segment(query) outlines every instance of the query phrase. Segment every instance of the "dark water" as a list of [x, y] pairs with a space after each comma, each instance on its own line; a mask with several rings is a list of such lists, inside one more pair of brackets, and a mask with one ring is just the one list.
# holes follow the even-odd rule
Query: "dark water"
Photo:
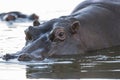
[[120, 78], [120, 56], [119, 56], [120, 54], [116, 52], [117, 53], [112, 52], [108, 50], [104, 50], [102, 51], [90, 52], [85, 55], [81, 56], [76, 56], [60, 58], [59, 56], [59, 58], [47, 59], [50, 60], [48, 64], [29, 65], [27, 65], [27, 70], [26, 68], [27, 73], [27, 77], [30, 78], [63, 78], [67, 79], [72, 78], [70, 79], [78, 78], [76, 79], [85, 78], [98, 78], [115, 79]]
[[[29, 62], [18, 62], [16, 59], [8, 61], [2, 61], [4, 60], [0, 59], [0, 80], [25, 80], [44, 79], [81, 79], [85, 80], [102, 79], [120, 79], [120, 47], [116, 47], [112, 48], [91, 52], [89, 52], [83, 55], [69, 56], [65, 56], [51, 58], [45, 59], [44, 61], [40, 61], [36, 62], [35, 61]], [[0, 54], [1, 56], [6, 53], [13, 53], [21, 49], [24, 45], [25, 40], [24, 39], [24, 32], [23, 32], [27, 27], [20, 24], [14, 24], [15, 27], [11, 28], [6, 27], [5, 25], [1, 25], [0, 28]]]

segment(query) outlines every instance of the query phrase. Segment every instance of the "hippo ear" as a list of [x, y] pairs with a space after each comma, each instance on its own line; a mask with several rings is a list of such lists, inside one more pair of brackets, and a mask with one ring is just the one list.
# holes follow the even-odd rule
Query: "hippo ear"
[[78, 21], [74, 21], [71, 26], [70, 30], [72, 34], [78, 33], [77, 32], [80, 26], [80, 22]]
[[39, 26], [40, 24], [40, 23], [37, 19], [33, 21], [33, 26]]

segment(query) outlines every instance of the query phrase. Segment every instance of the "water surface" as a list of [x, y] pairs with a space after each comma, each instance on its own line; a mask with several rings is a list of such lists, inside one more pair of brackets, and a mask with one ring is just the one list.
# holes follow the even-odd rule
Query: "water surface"
[[[34, 62], [36, 61], [26, 62], [20, 62], [15, 59], [9, 61], [5, 61], [1, 59], [0, 60], [0, 76], [1, 74], [0, 80], [24, 80], [43, 79], [81, 79], [85, 80], [107, 79], [120, 79], [120, 47], [116, 47], [112, 48], [85, 53], [85, 55], [69, 56], [49, 58], [44, 60], [45, 61], [40, 61]], [[6, 24], [1, 22], [0, 29], [0, 56], [1, 56], [6, 53], [14, 53], [18, 51], [23, 47], [25, 42], [24, 35], [24, 30], [32, 23], [28, 23], [20, 24], [19, 23], [11, 25], [10, 27], [6, 26]]]

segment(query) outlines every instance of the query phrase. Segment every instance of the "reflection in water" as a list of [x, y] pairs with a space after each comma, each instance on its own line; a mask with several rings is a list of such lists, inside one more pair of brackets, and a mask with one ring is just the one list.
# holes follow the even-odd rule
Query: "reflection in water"
[[[111, 56], [107, 55], [98, 55], [92, 54], [92, 56], [87, 55], [83, 56], [82, 57], [78, 59], [74, 58], [55, 58], [54, 57], [53, 62], [49, 62], [54, 64], [44, 64], [38, 65], [40, 64], [36, 65], [27, 65], [26, 72], [27, 70], [27, 78], [79, 78], [77, 79], [82, 78], [120, 78], [119, 73], [120, 75], [120, 63], [119, 59], [120, 56], [115, 55], [111, 54]], [[88, 53], [89, 54], [92, 52]]]
[[[109, 79], [120, 79], [120, 47], [115, 47], [113, 48], [106, 49], [104, 50], [100, 50], [92, 52], [89, 52], [83, 55], [79, 56], [80, 55], [74, 56], [62, 56], [58, 58], [54, 57], [54, 58], [45, 59], [44, 61], [33, 62], [35, 61], [29, 62], [19, 62], [16, 60], [4, 61], [0, 59], [0, 77], [1, 75], [0, 80], [22, 80], [29, 79], [29, 80], [33, 79], [50, 78], [54, 79], [59, 78], [61, 79], [62, 78], [68, 79], [73, 78], [78, 79], [82, 78], [83, 79], [92, 79], [92, 80], [97, 78], [104, 79], [102, 78]], [[16, 51], [21, 49], [22, 45], [23, 47], [25, 42], [24, 39], [24, 34], [23, 30], [27, 28], [26, 27], [22, 27], [10, 28], [3, 27], [1, 24], [0, 29], [0, 56], [4, 54], [5, 53], [11, 53], [16, 52]]]
[[[19, 78], [23, 79], [27, 78], [28, 79], [38, 79], [45, 78], [54, 79], [58, 78], [63, 79], [81, 79], [79, 78], [88, 79], [86, 78], [91, 79], [91, 78], [94, 79], [100, 78], [112, 79], [110, 78], [115, 79], [120, 78], [119, 73], [120, 75], [120, 63], [119, 59], [120, 59], [119, 53], [117, 56], [115, 52], [115, 55], [111, 54], [111, 57], [109, 53], [109, 55], [98, 55], [92, 54], [92, 56], [88, 55], [85, 55], [78, 59], [79, 56], [75, 57], [75, 56], [71, 58], [69, 57], [68, 59], [67, 57], [63, 58], [54, 58], [46, 59], [43, 61], [33, 62], [35, 61], [27, 62], [18, 62], [14, 60], [12, 62], [12, 60], [7, 62], [3, 61], [0, 62], [1, 63], [0, 66], [0, 75], [4, 76], [1, 78], [0, 79], [4, 79], [8, 80], [11, 79], [15, 79], [17, 77], [17, 79]], [[12, 74], [20, 75], [21, 76], [15, 76]], [[4, 77], [6, 76], [7, 73], [8, 78]], [[88, 53], [89, 54], [92, 52]]]

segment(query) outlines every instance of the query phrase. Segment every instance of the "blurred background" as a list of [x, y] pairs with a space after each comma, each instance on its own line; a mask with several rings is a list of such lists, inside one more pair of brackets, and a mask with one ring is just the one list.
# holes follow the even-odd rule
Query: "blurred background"
[[56, 17], [70, 14], [71, 12], [76, 6], [77, 5], [82, 1], [84, 0], [0, 0], [0, 13], [12, 11], [19, 11], [26, 14], [36, 13], [37, 14], [41, 17], [39, 18], [43, 20], [48, 19], [46, 20]]
[[[34, 13], [38, 15], [40, 21], [44, 20], [48, 20], [62, 16], [67, 15], [69, 15], [76, 6], [82, 1], [84, 0], [68, 0], [70, 1], [66, 0], [0, 0], [0, 14], [4, 13], [13, 12], [15, 11], [20, 12], [26, 15], [30, 15]], [[25, 43], [25, 38], [24, 40], [25, 35], [24, 34], [24, 30], [28, 27], [32, 25], [32, 23], [26, 23], [23, 19], [23, 22], [22, 23], [18, 23], [12, 22], [14, 24], [10, 24], [12, 23], [7, 21], [2, 20], [4, 21], [0, 21], [0, 51], [1, 54], [0, 55], [2, 54], [9, 53], [14, 53], [19, 50], [23, 47]]]

